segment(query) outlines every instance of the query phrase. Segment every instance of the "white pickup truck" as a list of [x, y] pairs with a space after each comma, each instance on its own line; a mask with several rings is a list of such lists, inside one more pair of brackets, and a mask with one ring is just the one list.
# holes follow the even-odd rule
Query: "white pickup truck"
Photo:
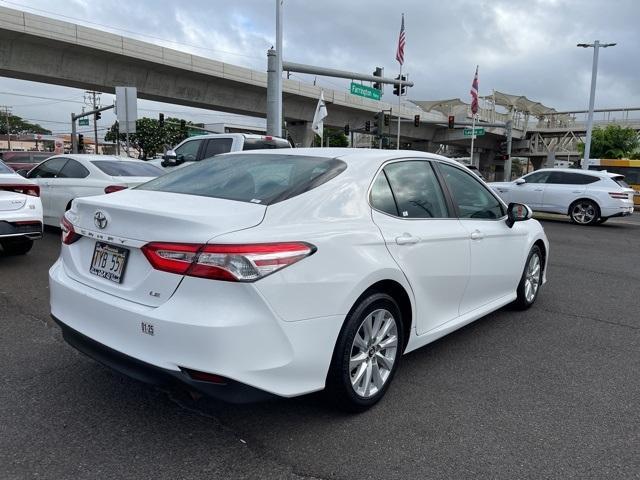
[[148, 162], [167, 170], [182, 167], [213, 156], [224, 153], [248, 150], [283, 148], [291, 148], [290, 144], [285, 139], [276, 137], [251, 134], [231, 133], [227, 134], [211, 134], [194, 136], [186, 139], [172, 150], [168, 150], [161, 159], [155, 159]]

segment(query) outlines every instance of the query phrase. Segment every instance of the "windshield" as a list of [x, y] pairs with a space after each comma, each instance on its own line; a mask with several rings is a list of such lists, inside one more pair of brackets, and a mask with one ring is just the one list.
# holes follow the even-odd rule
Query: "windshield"
[[630, 188], [630, 185], [626, 182], [624, 180], [625, 177], [623, 176], [614, 176], [616, 177], [612, 177], [612, 180], [618, 184], [620, 186], [624, 188]]
[[3, 163], [4, 162], [0, 161], [0, 174], [14, 173], [14, 171]]
[[346, 163], [336, 159], [289, 155], [267, 154], [235, 154], [218, 156], [169, 173], [136, 188], [144, 190], [151, 190], [219, 198], [268, 205], [294, 197], [321, 185], [338, 175], [346, 169]]
[[111, 176], [134, 177], [157, 177], [163, 174], [163, 170], [153, 165], [140, 162], [126, 161], [119, 161], [115, 160], [111, 161], [107, 160], [98, 160], [91, 162], [96, 166], [104, 173]]

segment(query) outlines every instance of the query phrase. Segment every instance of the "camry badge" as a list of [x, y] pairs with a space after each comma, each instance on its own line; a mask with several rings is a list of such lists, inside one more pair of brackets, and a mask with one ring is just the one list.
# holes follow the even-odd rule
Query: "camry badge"
[[102, 229], [106, 228], [108, 221], [104, 213], [100, 211], [97, 211], [94, 216], [94, 223], [98, 228]]

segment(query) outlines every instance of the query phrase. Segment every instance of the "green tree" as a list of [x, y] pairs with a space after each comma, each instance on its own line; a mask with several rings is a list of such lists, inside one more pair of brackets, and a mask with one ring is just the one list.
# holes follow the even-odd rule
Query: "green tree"
[[[50, 135], [51, 131], [38, 124], [32, 123], [29, 122], [16, 115], [11, 115], [10, 113], [9, 118], [10, 133], [13, 135], [28, 134], [41, 134]], [[5, 112], [0, 112], [0, 134], [7, 134], [7, 116]]]
[[[185, 122], [186, 128], [182, 130], [180, 126], [181, 119], [177, 118], [166, 118], [164, 126], [161, 128], [158, 120], [146, 117], [136, 120], [136, 132], [129, 135], [130, 146], [139, 153], [139, 157], [144, 159], [154, 157], [156, 154], [164, 152], [166, 148], [170, 148], [178, 144], [188, 136], [188, 130], [189, 126], [194, 126], [193, 122]], [[118, 125], [116, 121], [110, 128], [105, 136], [105, 141], [113, 142], [119, 139], [121, 143], [126, 141], [126, 133], [118, 133]]]
[[[590, 153], [590, 158], [622, 158], [630, 156], [637, 150], [640, 145], [638, 134], [633, 128], [625, 128], [618, 125], [609, 125], [605, 128], [595, 128], [592, 133]], [[579, 143], [578, 148], [581, 154], [584, 154], [584, 143]]]
[[321, 140], [319, 136], [315, 134], [314, 141], [314, 146], [318, 147], [321, 146], [326, 146], [327, 135], [329, 139], [329, 147], [348, 147], [349, 143], [347, 138], [342, 129], [328, 128], [324, 128], [324, 140], [321, 145]]

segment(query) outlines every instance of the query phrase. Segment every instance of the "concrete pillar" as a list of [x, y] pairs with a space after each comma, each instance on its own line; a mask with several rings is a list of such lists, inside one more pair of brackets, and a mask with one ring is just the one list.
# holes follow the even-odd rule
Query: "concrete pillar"
[[313, 143], [314, 137], [315, 134], [311, 128], [311, 122], [301, 121], [297, 121], [295, 122], [287, 122], [287, 126], [288, 132], [292, 139], [296, 147], [311, 147]]
[[549, 151], [551, 152], [548, 152], [546, 162], [545, 164], [545, 168], [553, 168], [555, 164], [555, 152], [553, 151]]

